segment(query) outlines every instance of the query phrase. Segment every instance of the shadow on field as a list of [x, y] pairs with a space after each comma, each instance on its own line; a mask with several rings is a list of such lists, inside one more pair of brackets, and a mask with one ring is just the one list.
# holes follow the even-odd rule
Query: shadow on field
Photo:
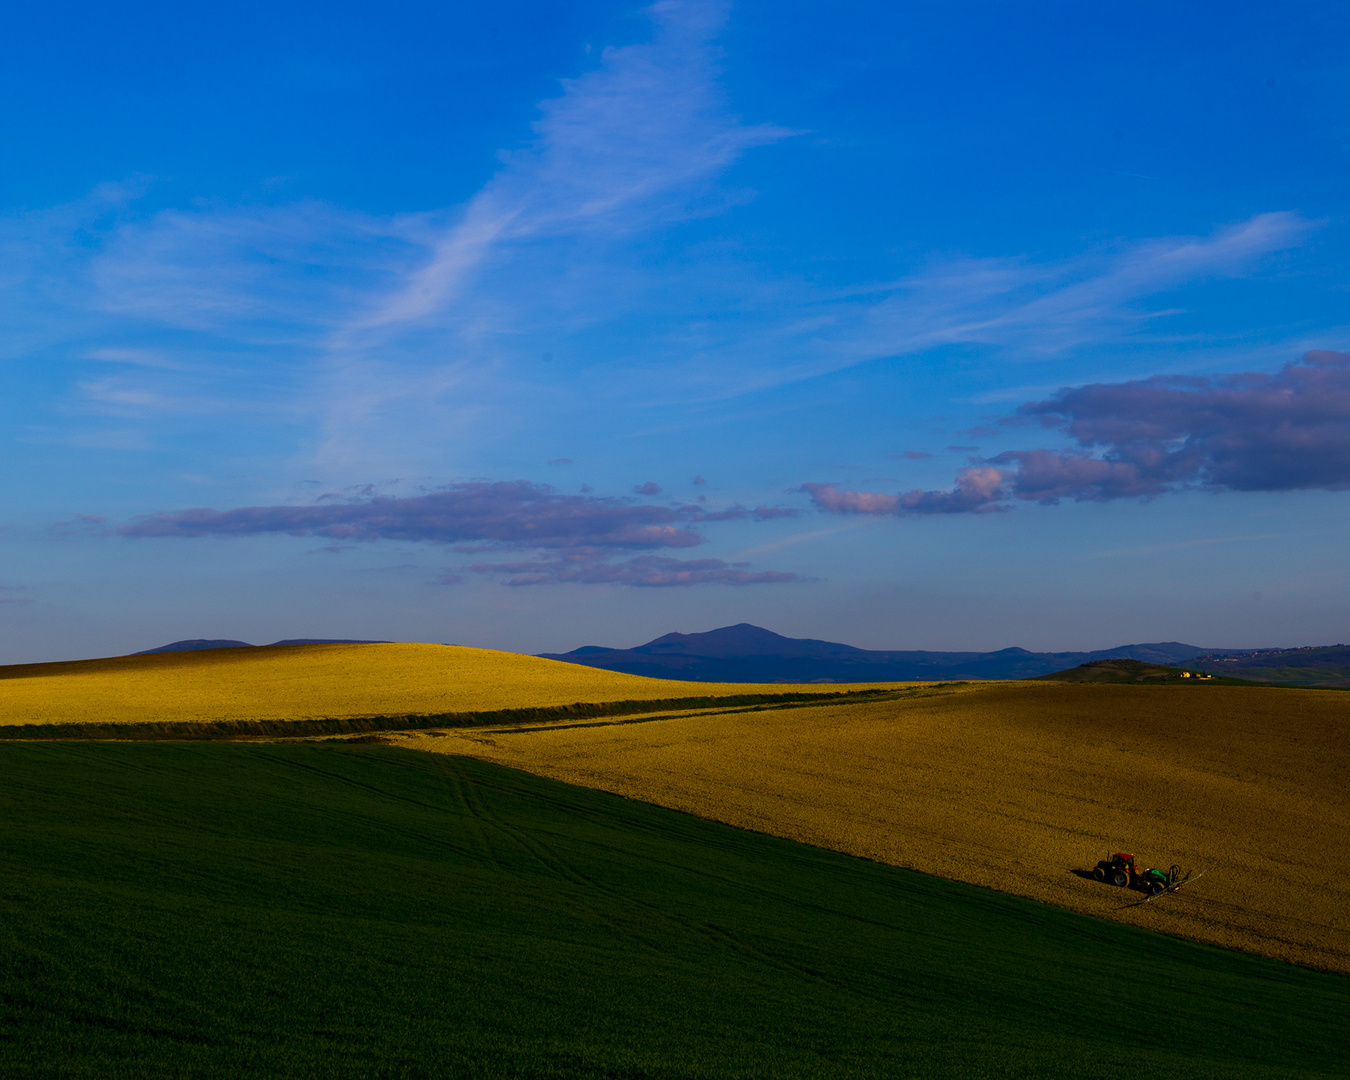
[[1137, 889], [1133, 880], [1125, 886], [1119, 886], [1109, 881], [1098, 881], [1095, 877], [1093, 871], [1075, 868], [1071, 868], [1070, 872], [1080, 879], [1093, 882], [1095, 884], [1114, 891], [1119, 891], [1123, 893], [1131, 893]]

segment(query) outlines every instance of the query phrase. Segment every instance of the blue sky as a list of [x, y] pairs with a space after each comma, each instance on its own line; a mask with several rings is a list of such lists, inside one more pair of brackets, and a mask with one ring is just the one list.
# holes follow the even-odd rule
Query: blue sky
[[114, 654], [186, 637], [376, 637], [553, 652], [749, 621], [783, 632], [881, 648], [1093, 648], [1151, 639], [1224, 646], [1330, 643], [1350, 639], [1350, 301], [1345, 177], [1350, 174], [1345, 10], [1331, 4], [1084, 7], [1080, 5], [669, 3], [653, 5], [168, 5], [29, 7], [0, 42], [0, 322], [5, 512], [0, 518], [0, 663]]

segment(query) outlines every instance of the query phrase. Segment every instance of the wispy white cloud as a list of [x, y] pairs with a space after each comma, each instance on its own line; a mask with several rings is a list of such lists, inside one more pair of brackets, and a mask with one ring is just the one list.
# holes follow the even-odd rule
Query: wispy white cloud
[[75, 340], [90, 326], [88, 266], [101, 237], [115, 228], [123, 208], [140, 192], [140, 185], [103, 184], [82, 199], [52, 208], [24, 211], [0, 217], [0, 358], [12, 361], [59, 343]]
[[[1001, 358], [1045, 357], [1152, 334], [1172, 290], [1198, 280], [1249, 273], [1265, 255], [1298, 244], [1313, 224], [1293, 213], [1269, 213], [1198, 236], [1155, 238], [1057, 260], [1006, 257], [939, 260], [892, 280], [839, 289], [781, 276], [722, 247], [683, 246], [669, 257], [646, 257], [678, 225], [734, 206], [744, 195], [727, 186], [728, 171], [744, 154], [790, 135], [784, 128], [734, 116], [723, 94], [718, 36], [727, 16], [726, 4], [668, 1], [651, 7], [651, 40], [606, 50], [593, 70], [562, 82], [560, 95], [543, 102], [529, 136], [465, 204], [427, 213], [377, 216], [314, 201], [272, 207], [204, 204], [138, 215], [134, 198], [145, 183], [103, 189], [78, 204], [0, 224], [0, 349], [13, 355], [58, 341], [69, 352], [74, 409], [155, 423], [172, 414], [284, 414], [317, 466], [352, 479], [371, 469], [456, 460], [448, 448], [530, 427], [567, 409], [631, 416], [632, 406], [724, 400], [878, 359], [954, 345], [984, 346]], [[521, 361], [542, 337], [561, 357], [545, 371]]]
[[563, 82], [564, 95], [542, 103], [531, 146], [504, 156], [504, 167], [467, 205], [460, 220], [435, 241], [430, 259], [366, 314], [347, 327], [342, 341], [366, 331], [440, 314], [464, 294], [468, 275], [503, 248], [536, 240], [590, 233], [611, 236], [629, 234], [700, 212], [698, 200], [721, 171], [750, 148], [771, 143], [790, 133], [768, 124], [748, 125], [728, 113], [718, 88], [718, 52], [711, 46], [725, 19], [728, 4], [666, 2], [649, 8], [656, 30], [652, 42], [605, 50], [599, 69]]
[[949, 345], [992, 346], [1009, 358], [1041, 358], [1087, 345], [1138, 339], [1153, 332], [1151, 324], [1176, 310], [1148, 304], [1177, 288], [1210, 279], [1239, 276], [1253, 271], [1265, 255], [1296, 246], [1316, 224], [1292, 212], [1272, 212], [1217, 229], [1209, 235], [1153, 238], [1059, 260], [1043, 261], [1009, 257], [955, 259], [933, 263], [896, 281], [838, 293], [799, 297], [797, 321], [782, 323], [775, 336], [793, 348], [802, 374], [814, 374], [888, 356], [910, 354]]
[[[473, 427], [494, 397], [529, 395], [502, 367], [516, 337], [530, 328], [593, 325], [626, 313], [623, 295], [659, 287], [628, 273], [614, 247], [678, 222], [717, 212], [740, 197], [719, 187], [720, 174], [746, 151], [790, 134], [778, 126], [745, 123], [729, 112], [719, 86], [720, 54], [714, 42], [727, 16], [726, 3], [667, 2], [649, 8], [654, 30], [650, 41], [605, 50], [596, 69], [562, 83], [560, 96], [543, 102], [528, 143], [502, 155], [502, 167], [466, 205], [430, 213], [379, 217], [311, 201], [275, 207], [211, 205], [166, 209], [141, 220], [129, 214], [90, 227], [90, 207], [69, 207], [39, 223], [50, 233], [93, 237], [74, 270], [36, 267], [28, 280], [60, 279], [77, 292], [46, 310], [81, 308], [88, 357], [168, 370], [198, 368], [201, 355], [217, 352], [253, 358], [250, 367], [292, 376], [291, 396], [302, 399], [320, 429], [319, 458], [341, 462], [354, 442], [387, 444], [390, 432]], [[92, 403], [157, 404], [187, 394], [158, 391], [152, 370], [135, 386], [84, 377], [79, 390]], [[47, 238], [32, 234], [27, 250], [51, 251]], [[194, 354], [197, 363], [186, 363], [174, 352]]]
[[[352, 437], [402, 403], [488, 396], [478, 377], [489, 368], [496, 387], [511, 380], [500, 363], [515, 339], [535, 328], [557, 335], [631, 314], [633, 295], [655, 287], [656, 281], [636, 282], [614, 247], [677, 222], [714, 212], [735, 199], [716, 185], [720, 174], [747, 150], [779, 140], [791, 133], [769, 124], [747, 124], [728, 112], [718, 84], [720, 55], [712, 42], [725, 21], [727, 5], [719, 3], [660, 3], [649, 9], [655, 28], [651, 42], [604, 50], [599, 68], [563, 84], [562, 96], [543, 102], [528, 146], [503, 155], [503, 167], [430, 244], [427, 258], [335, 332], [327, 342], [329, 357], [326, 455], [338, 458]], [[427, 365], [428, 332], [434, 335], [439, 362]], [[515, 385], [516, 395], [529, 397], [529, 387]], [[390, 356], [404, 357], [392, 372]]]
[[85, 354], [85, 358], [111, 364], [122, 364], [161, 370], [183, 370], [185, 365], [178, 361], [167, 357], [159, 350], [140, 348], [123, 348], [109, 347], [92, 349]]
[[353, 306], [363, 304], [372, 289], [397, 277], [400, 268], [419, 253], [428, 236], [423, 218], [376, 218], [312, 201], [276, 208], [213, 207], [162, 211], [144, 222], [126, 222], [114, 231], [90, 264], [95, 304], [105, 313], [158, 326], [173, 327], [253, 345], [318, 345], [318, 335], [339, 329]]
[[1313, 225], [1295, 213], [1275, 211], [1217, 230], [1209, 236], [1158, 238], [1130, 244], [1118, 251], [1095, 253], [1049, 264], [1003, 259], [970, 260], [938, 266], [904, 281], [896, 297], [875, 308], [870, 319], [880, 329], [899, 331], [899, 339], [910, 349], [930, 344], [977, 343], [1019, 346], [1032, 353], [1056, 351], [1133, 332], [1141, 322], [1175, 312], [1140, 307], [1140, 303], [1182, 285], [1212, 278], [1234, 276], [1250, 271], [1262, 256], [1296, 245]]
[[[1021, 257], [966, 257], [932, 261], [897, 279], [838, 289], [772, 275], [759, 266], [734, 261], [714, 252], [656, 272], [660, 295], [680, 303], [697, 296], [700, 307], [680, 319], [660, 311], [644, 348], [643, 386], [647, 396], [673, 403], [724, 400], [819, 376], [885, 358], [911, 356], [950, 346], [975, 346], [999, 362], [1060, 359], [1086, 347], [1176, 341], [1164, 320], [1177, 313], [1174, 291], [1205, 281], [1244, 276], [1259, 270], [1265, 256], [1297, 246], [1318, 224], [1291, 212], [1272, 212], [1198, 236], [1154, 237], [1047, 261]], [[1231, 355], [1210, 347], [1214, 363], [1231, 362]], [[1296, 342], [1284, 342], [1281, 356], [1298, 351]], [[1020, 397], [988, 392], [988, 400]]]

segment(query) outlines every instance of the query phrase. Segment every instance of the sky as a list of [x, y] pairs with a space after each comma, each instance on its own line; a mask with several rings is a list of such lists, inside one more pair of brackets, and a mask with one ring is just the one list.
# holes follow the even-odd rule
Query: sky
[[1082, 650], [1169, 639], [1217, 649], [1350, 641], [1350, 95], [1345, 94], [1350, 9], [1331, 4], [811, 3], [786, 2], [261, 4], [240, 2], [35, 5], [10, 13], [0, 47], [0, 664], [120, 654], [184, 638], [376, 638], [556, 652], [744, 623], [873, 649]]

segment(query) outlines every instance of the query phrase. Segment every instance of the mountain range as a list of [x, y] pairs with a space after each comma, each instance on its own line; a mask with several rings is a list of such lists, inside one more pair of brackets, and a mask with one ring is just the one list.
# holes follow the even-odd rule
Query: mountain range
[[[185, 639], [155, 648], [137, 652], [130, 655], [149, 655], [161, 653], [229, 648], [250, 648], [257, 647], [247, 642], [229, 639]], [[361, 639], [283, 639], [270, 645], [295, 645], [357, 643], [384, 643]]]
[[[1178, 642], [1143, 643], [1087, 652], [1034, 652], [1014, 647], [991, 652], [891, 651], [867, 650], [823, 640], [789, 638], [745, 622], [703, 633], [689, 634], [670, 633], [629, 650], [587, 646], [562, 654], [541, 654], [543, 658], [650, 677], [709, 682], [843, 683], [975, 679], [1018, 679], [1044, 676], [1104, 660], [1134, 660], [1156, 665], [1177, 666], [1255, 681], [1295, 685], [1350, 688], [1350, 648], [1345, 645], [1256, 650], [1210, 649]], [[253, 648], [250, 643], [229, 639], [185, 639], [132, 655], [228, 648]], [[367, 639], [300, 639], [279, 640], [271, 645], [377, 643]]]
[[991, 652], [893, 651], [867, 650], [823, 640], [788, 638], [745, 622], [703, 633], [688, 634], [670, 633], [629, 650], [587, 646], [562, 654], [543, 654], [545, 658], [644, 676], [714, 682], [872, 682], [961, 679], [1018, 679], [1048, 674], [1100, 659], [1131, 659], [1166, 665], [1183, 664], [1201, 655], [1218, 656], [1230, 651], [1172, 642], [1137, 644], [1089, 652], [1038, 653], [1015, 647]]

